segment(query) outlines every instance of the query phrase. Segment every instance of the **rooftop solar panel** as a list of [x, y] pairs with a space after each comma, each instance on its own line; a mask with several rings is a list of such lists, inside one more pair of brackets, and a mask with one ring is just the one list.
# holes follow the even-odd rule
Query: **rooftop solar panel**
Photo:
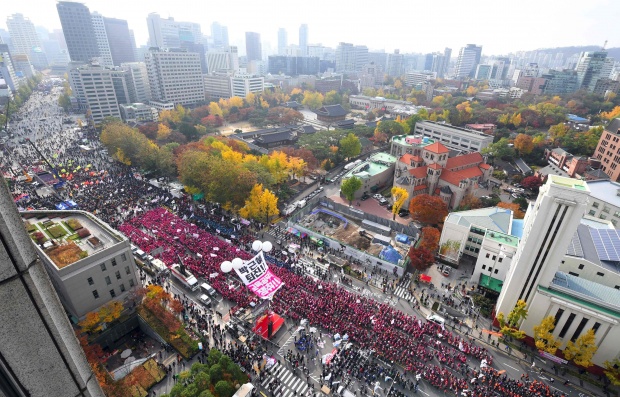
[[600, 260], [607, 261], [620, 261], [620, 237], [616, 230], [590, 228], [590, 231], [594, 245]]

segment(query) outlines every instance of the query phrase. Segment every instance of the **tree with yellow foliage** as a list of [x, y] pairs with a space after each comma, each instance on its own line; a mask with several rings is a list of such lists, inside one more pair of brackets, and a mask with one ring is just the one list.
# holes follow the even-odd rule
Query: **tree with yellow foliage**
[[516, 113], [516, 111], [511, 118], [510, 121], [510, 123], [516, 128], [517, 128], [521, 125], [522, 121], [522, 117], [520, 113]]
[[157, 140], [161, 141], [165, 140], [169, 137], [171, 133], [171, 129], [165, 124], [163, 123], [159, 123], [158, 125], [157, 136]]
[[541, 323], [533, 328], [534, 332], [534, 338], [536, 347], [540, 350], [545, 351], [553, 355], [561, 345], [560, 341], [556, 340], [552, 333], [552, 332], [555, 327], [555, 316], [546, 316], [541, 322]]
[[245, 202], [245, 206], [240, 209], [239, 212], [240, 216], [247, 219], [253, 219], [261, 221], [268, 225], [273, 216], [277, 216], [280, 213], [277, 207], [278, 199], [270, 190], [263, 188], [262, 184], [257, 184], [252, 189], [248, 198]]
[[322, 94], [318, 92], [314, 92], [306, 90], [303, 97], [302, 104], [313, 110], [320, 108], [323, 104], [324, 98]]
[[101, 330], [100, 317], [98, 312], [88, 312], [85, 317], [85, 319], [78, 323], [82, 330], [83, 331], [89, 333], [93, 332], [97, 332]]
[[608, 112], [602, 112], [600, 117], [606, 120], [612, 120], [612, 119], [620, 117], [620, 106], [615, 106], [613, 109]]
[[566, 347], [563, 351], [563, 354], [566, 360], [571, 360], [578, 365], [586, 368], [592, 366], [592, 358], [598, 349], [596, 345], [596, 337], [594, 331], [591, 329], [578, 337], [575, 342], [571, 341], [568, 341]]
[[534, 144], [533, 139], [530, 135], [524, 134], [518, 134], [514, 141], [514, 145], [515, 149], [519, 151], [519, 153], [523, 155], [527, 155], [531, 153], [534, 148]]
[[406, 189], [399, 187], [395, 186], [391, 189], [391, 193], [393, 200], [393, 204], [392, 208], [393, 220], [395, 220], [396, 213], [399, 213], [401, 208], [406, 200], [408, 199], [409, 195], [408, 191]]
[[223, 112], [217, 102], [211, 102], [209, 105], [209, 111], [210, 115], [223, 117]]
[[527, 305], [525, 301], [521, 300], [518, 300], [515, 306], [506, 318], [505, 317], [504, 313], [501, 312], [497, 314], [497, 319], [500, 325], [500, 332], [505, 336], [510, 336], [516, 339], [523, 339], [525, 336], [525, 332], [518, 329], [521, 320], [526, 319], [528, 312], [526, 308]]
[[615, 386], [620, 386], [620, 359], [618, 357], [611, 361], [605, 361], [604, 364], [605, 371], [604, 372], [607, 377], [611, 383]]

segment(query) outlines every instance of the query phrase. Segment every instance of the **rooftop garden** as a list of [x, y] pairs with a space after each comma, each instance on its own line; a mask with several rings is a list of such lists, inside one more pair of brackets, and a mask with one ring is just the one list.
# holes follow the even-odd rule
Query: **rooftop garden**
[[55, 245], [45, 250], [45, 252], [55, 264], [59, 269], [61, 269], [78, 261], [88, 256], [88, 253], [80, 248], [72, 241], [65, 244], [59, 245]]

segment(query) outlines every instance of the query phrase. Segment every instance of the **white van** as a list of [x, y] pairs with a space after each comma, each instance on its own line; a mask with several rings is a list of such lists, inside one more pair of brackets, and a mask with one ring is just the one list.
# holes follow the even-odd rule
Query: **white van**
[[202, 283], [201, 285], [200, 283], [200, 289], [204, 292], [210, 296], [214, 296], [216, 293], [216, 291], [210, 285], [206, 283]]
[[209, 307], [211, 306], [211, 300], [207, 295], [203, 294], [199, 297], [200, 302], [206, 306]]
[[439, 325], [443, 325], [445, 323], [445, 319], [442, 317], [435, 314], [430, 314], [432, 315], [427, 316], [426, 320], [429, 321], [433, 322]]
[[145, 261], [147, 256], [145, 252], [139, 249], [134, 254], [140, 259], [144, 261], [144, 259]]

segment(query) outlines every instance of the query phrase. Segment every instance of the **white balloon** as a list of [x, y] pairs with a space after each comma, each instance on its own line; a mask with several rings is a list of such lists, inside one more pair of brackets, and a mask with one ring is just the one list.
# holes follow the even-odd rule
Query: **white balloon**
[[234, 258], [232, 261], [232, 268], [237, 269], [241, 268], [242, 267], [244, 263], [242, 259], [238, 258]]
[[221, 263], [221, 270], [222, 272], [227, 273], [231, 271], [233, 267], [232, 263], [229, 261], [225, 261]]
[[272, 243], [269, 241], [265, 241], [262, 245], [262, 250], [266, 253], [271, 251], [273, 247]]
[[255, 251], [260, 251], [262, 247], [262, 242], [258, 240], [255, 240], [252, 244], [252, 250]]

